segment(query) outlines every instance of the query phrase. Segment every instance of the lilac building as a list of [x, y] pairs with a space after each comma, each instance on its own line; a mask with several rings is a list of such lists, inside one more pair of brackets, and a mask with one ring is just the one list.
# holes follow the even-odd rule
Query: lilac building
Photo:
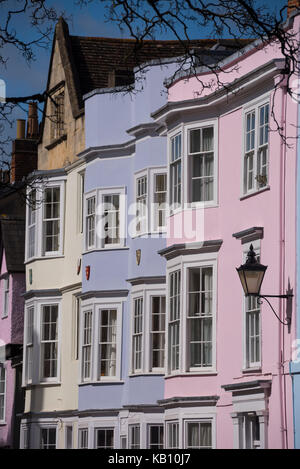
[[94, 90], [85, 97], [86, 137], [86, 150], [79, 156], [86, 159], [85, 186], [85, 229], [83, 261], [83, 281], [81, 299], [80, 375], [79, 396], [78, 447], [103, 448], [163, 448], [163, 410], [156, 402], [163, 398], [165, 307], [165, 260], [156, 253], [165, 247], [166, 211], [166, 138], [160, 134], [157, 126], [150, 121], [150, 113], [165, 102], [165, 97], [160, 94], [164, 79], [176, 66], [170, 62], [164, 65], [149, 64], [143, 90], [136, 94], [124, 94], [120, 88]]

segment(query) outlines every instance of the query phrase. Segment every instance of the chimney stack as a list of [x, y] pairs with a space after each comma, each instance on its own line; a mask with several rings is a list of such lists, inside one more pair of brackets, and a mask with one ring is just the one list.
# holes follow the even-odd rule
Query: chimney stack
[[39, 132], [38, 116], [37, 109], [37, 103], [35, 102], [30, 102], [29, 105], [28, 113], [27, 132], [27, 138], [31, 139], [35, 139], [38, 138]]
[[293, 11], [297, 10], [297, 8], [300, 12], [300, 0], [288, 0], [287, 15], [289, 17]]
[[25, 133], [26, 121], [22, 119], [17, 119], [17, 133], [16, 138], [12, 143], [12, 154], [10, 174], [10, 182], [11, 184], [22, 181], [21, 180], [37, 168], [37, 149], [39, 129], [36, 103], [33, 102], [29, 104], [27, 127], [27, 133], [25, 138]]

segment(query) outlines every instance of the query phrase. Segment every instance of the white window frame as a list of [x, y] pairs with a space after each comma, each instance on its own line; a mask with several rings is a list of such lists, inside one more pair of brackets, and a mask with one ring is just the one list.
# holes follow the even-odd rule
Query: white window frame
[[127, 437], [127, 449], [130, 449], [131, 440], [130, 429], [133, 426], [139, 426], [140, 430], [140, 449], [145, 449], [149, 448], [149, 426], [164, 426], [164, 416], [163, 412], [159, 413], [130, 412], [130, 413], [123, 417], [119, 416], [120, 420], [122, 419], [122, 430], [121, 437]]
[[213, 434], [212, 436], [213, 430], [213, 423], [211, 419], [200, 418], [202, 419], [196, 418], [198, 419], [185, 419], [184, 422], [184, 448], [189, 449], [201, 449], [202, 447], [198, 448], [199, 447], [189, 447], [188, 442], [188, 425], [191, 424], [195, 423], [201, 425], [202, 423], [207, 424], [208, 422], [211, 426], [211, 435], [212, 443], [210, 447], [208, 448], [205, 446], [203, 446], [203, 450], [204, 449], [212, 449], [213, 447]]
[[[259, 351], [260, 357], [260, 361], [254, 362], [250, 362], [248, 354], [249, 353], [248, 348], [247, 323], [247, 311], [246, 304], [247, 298], [243, 295], [243, 310], [242, 308], [243, 314], [243, 370], [254, 369], [261, 369], [262, 363], [262, 324], [261, 307], [256, 308], [259, 309], [259, 326], [260, 332], [259, 343], [260, 353]], [[250, 248], [251, 243], [255, 253], [260, 256], [261, 254], [261, 244], [260, 240], [256, 240], [243, 245], [242, 263], [246, 262], [246, 258]]]
[[4, 370], [4, 380], [0, 380], [4, 382], [4, 392], [0, 394], [3, 398], [3, 412], [2, 419], [0, 414], [0, 424], [5, 424], [6, 422], [6, 396], [7, 378], [7, 370], [5, 365], [3, 364], [5, 363], [0, 363], [0, 372], [2, 369], [2, 373]]
[[[96, 244], [97, 231], [96, 220], [96, 200], [97, 200], [95, 192], [89, 194], [89, 196], [86, 196], [85, 201], [85, 224], [84, 222], [85, 230], [85, 244], [86, 250], [90, 250], [95, 248]], [[90, 225], [90, 221], [93, 217], [94, 228], [93, 226], [93, 241], [91, 244], [89, 241]], [[89, 201], [94, 198], [94, 213], [89, 213]]]
[[[177, 211], [181, 209], [184, 202], [183, 186], [184, 180], [184, 129], [183, 124], [172, 131], [168, 136], [168, 168], [167, 187], [167, 191], [168, 195], [167, 199], [169, 202], [169, 209], [171, 213], [175, 213]], [[174, 202], [174, 195], [173, 190], [174, 184], [171, 184], [173, 170], [171, 169], [172, 165], [174, 167], [177, 162], [180, 162], [181, 168], [181, 180], [180, 197], [180, 201], [175, 201], [176, 207], [173, 206]], [[181, 157], [176, 159], [177, 160], [172, 161], [172, 141], [181, 134]]]
[[[42, 430], [55, 430], [56, 434], [55, 448], [52, 449], [58, 449], [58, 428], [56, 424], [51, 424], [41, 423], [43, 424], [39, 424], [39, 449], [45, 449], [41, 447]], [[49, 449], [48, 447], [47, 449]]]
[[[264, 186], [260, 187], [257, 180], [259, 161], [259, 152], [260, 148], [259, 141], [259, 132], [260, 128], [259, 117], [259, 109], [267, 105], [269, 106], [269, 126], [270, 124], [270, 93], [267, 93], [252, 101], [243, 107], [242, 113], [243, 119], [242, 148], [242, 166], [241, 189], [241, 197], [257, 193], [264, 190], [270, 186], [269, 173], [270, 135], [269, 133], [268, 143], [262, 146], [267, 146], [267, 161], [266, 166], [267, 180]], [[255, 112], [255, 138], [253, 152], [253, 187], [248, 190], [248, 182], [247, 183], [247, 187], [245, 187], [245, 170], [246, 172], [245, 163], [246, 148], [247, 116], [251, 112]], [[248, 180], [248, 171], [247, 173], [247, 180]]]
[[[212, 119], [214, 120], [202, 121], [188, 124], [184, 128], [184, 165], [186, 169], [184, 173], [183, 191], [184, 195], [184, 201], [187, 207], [195, 208], [200, 207], [213, 207], [217, 206], [218, 202], [218, 119]], [[190, 143], [189, 136], [191, 130], [202, 129], [207, 128], [212, 126], [213, 130], [213, 165], [214, 169], [213, 174], [213, 196], [212, 200], [192, 202], [190, 193], [192, 189], [190, 163], [189, 158], [191, 155], [189, 147]]]
[[[47, 383], [60, 384], [61, 352], [61, 301], [62, 301], [61, 297], [50, 297], [48, 298], [37, 298], [33, 300], [30, 300], [25, 303], [25, 321], [23, 345], [23, 373], [22, 380], [23, 386]], [[57, 376], [44, 378], [42, 375], [42, 364], [41, 341], [42, 310], [43, 306], [47, 306], [49, 305], [57, 305], [58, 309], [57, 328], [58, 326], [57, 339]], [[32, 306], [34, 308], [33, 331], [32, 358], [32, 379], [28, 381], [27, 372], [28, 363], [27, 358], [28, 328], [27, 330], [29, 311]]]
[[[168, 173], [167, 184], [168, 192], [169, 214], [172, 215], [183, 209], [190, 208], [206, 208], [218, 206], [218, 143], [219, 139], [218, 130], [218, 119], [211, 119], [209, 120], [203, 120], [186, 124], [182, 124], [173, 129], [168, 135]], [[189, 193], [191, 184], [190, 183], [189, 140], [189, 131], [208, 127], [213, 127], [214, 137], [214, 141], [213, 150], [214, 156], [213, 187], [213, 198], [209, 201], [205, 201], [191, 202]], [[176, 208], [172, 207], [171, 184], [171, 169], [172, 161], [171, 157], [172, 147], [172, 139], [181, 133], [181, 154], [181, 202]]]
[[165, 409], [165, 448], [171, 449], [173, 448], [168, 448], [168, 438], [169, 424], [178, 424], [178, 447], [173, 449], [186, 449], [186, 441], [187, 435], [186, 424], [190, 422], [210, 422], [212, 427], [212, 448], [215, 449], [216, 447], [216, 425], [217, 411], [216, 407], [214, 407], [203, 405], [205, 406], [182, 407], [178, 407], [170, 409]]
[[[94, 429], [94, 449], [113, 449], [115, 448], [115, 428], [113, 427], [108, 427], [96, 426]], [[109, 446], [105, 446], [100, 448], [96, 448], [96, 432], [98, 432], [99, 431], [112, 431], [113, 433], [113, 446], [112, 448]]]
[[10, 280], [10, 274], [6, 274], [6, 275], [2, 277], [2, 285], [3, 303], [2, 314], [2, 318], [7, 318], [9, 313], [10, 305]]
[[[167, 166], [154, 166], [152, 167], [145, 168], [134, 173], [134, 202], [136, 205], [136, 209], [134, 213], [133, 238], [137, 237], [141, 237], [150, 234], [156, 234], [165, 233], [167, 229], [168, 203], [168, 183]], [[155, 219], [156, 215], [155, 196], [155, 177], [158, 175], [166, 175], [166, 222], [165, 226], [161, 227], [157, 227]], [[145, 199], [146, 200], [145, 223], [144, 222], [145, 229], [140, 231], [136, 231], [137, 219], [137, 180], [145, 176], [147, 180], [147, 191]]]
[[[103, 300], [93, 298], [95, 299], [82, 301], [80, 319], [80, 345], [79, 368], [79, 384], [87, 383], [112, 382], [121, 382], [121, 368], [122, 346], [122, 333], [123, 311], [123, 304], [126, 299], [124, 298], [103, 298]], [[117, 310], [117, 326], [116, 342], [117, 346], [116, 361], [116, 376], [100, 376], [99, 336], [100, 330], [100, 310]], [[83, 378], [82, 372], [83, 360], [83, 328], [84, 314], [90, 311], [92, 312], [92, 338], [91, 351], [90, 378]]]
[[88, 434], [88, 449], [95, 449], [95, 445], [96, 441], [95, 437], [95, 433], [97, 429], [101, 430], [108, 429], [112, 429], [114, 433], [113, 444], [114, 442], [114, 449], [118, 448], [118, 444], [120, 440], [118, 420], [118, 417], [104, 417], [100, 418], [94, 417], [86, 417], [78, 420], [77, 431], [77, 448], [80, 449], [80, 430], [87, 430]]
[[[120, 187], [105, 187], [85, 193], [84, 198], [84, 251], [87, 252], [94, 250], [108, 250], [125, 248], [127, 240], [126, 233], [127, 214], [126, 213], [127, 198], [126, 189], [124, 186]], [[102, 204], [103, 197], [109, 195], [119, 195], [119, 236], [120, 242], [118, 243], [105, 244], [103, 215]], [[95, 197], [95, 233], [93, 246], [88, 246], [87, 239], [87, 200], [92, 197]], [[97, 232], [102, 235], [98, 237]]]
[[[149, 374], [164, 374], [165, 366], [160, 368], [156, 367], [152, 367], [151, 331], [151, 310], [152, 297], [166, 297], [166, 288], [164, 284], [149, 285], [145, 284], [132, 286], [130, 306], [131, 316], [131, 325], [130, 358], [130, 375]], [[142, 345], [141, 368], [137, 370], [134, 369], [133, 362], [133, 342], [134, 320], [134, 308], [135, 300], [139, 298], [143, 298], [143, 307], [142, 330]], [[165, 319], [166, 321], [166, 314]], [[166, 354], [165, 359], [166, 361]]]
[[[164, 434], [165, 430], [164, 425], [163, 423], [148, 423], [147, 426], [147, 448], [150, 449], [155, 450], [164, 449]], [[150, 440], [151, 436], [151, 427], [159, 427], [163, 429], [162, 445], [160, 449], [158, 446], [151, 446]]]
[[[33, 187], [27, 189], [27, 197], [30, 197], [30, 193], [32, 190], [36, 190], [36, 203], [37, 207], [35, 213], [35, 227], [34, 240], [35, 238], [34, 256], [29, 257], [29, 211], [30, 209], [27, 203], [26, 212], [26, 221], [25, 244], [25, 262], [28, 262], [36, 258], [44, 258], [59, 257], [64, 255], [64, 243], [65, 201], [65, 193], [66, 177], [60, 177], [53, 179], [49, 177], [48, 179], [40, 183], [35, 183]], [[43, 217], [44, 209], [44, 197], [45, 189], [59, 187], [60, 189], [60, 208], [59, 227], [60, 225], [59, 234], [59, 250], [46, 252], [44, 249], [44, 221]]]
[[[141, 427], [140, 423], [136, 423], [138, 424], [129, 424], [128, 427], [128, 449], [141, 449]], [[137, 430], [138, 428], [138, 443], [132, 443], [132, 434], [134, 430]]]
[[[166, 376], [182, 374], [214, 374], [217, 372], [216, 367], [216, 329], [217, 307], [217, 282], [218, 274], [217, 267], [218, 253], [204, 253], [202, 254], [195, 254], [180, 256], [167, 262], [167, 293], [166, 304], [168, 305], [166, 309], [166, 323], [168, 332], [166, 338], [166, 353], [169, 353], [169, 314], [170, 292], [170, 274], [179, 270], [181, 271], [181, 307], [180, 318], [179, 347], [180, 352], [179, 359], [179, 369], [175, 370], [170, 370], [170, 361], [166, 362], [165, 372]], [[188, 268], [200, 268], [202, 267], [212, 267], [213, 271], [213, 277], [212, 281], [213, 287], [212, 310], [212, 366], [188, 368], [188, 362], [187, 337], [187, 322], [188, 300]]]
[[[81, 426], [78, 427], [77, 436], [77, 448], [80, 449], [88, 449], [89, 447], [89, 428], [88, 423], [87, 425]], [[84, 432], [82, 431], [87, 432], [87, 442], [86, 446], [83, 447], [82, 444], [81, 436], [81, 432]]]
[[[167, 420], [165, 424], [165, 448], [168, 449], [178, 449], [179, 447], [179, 420]], [[173, 438], [173, 434], [172, 437], [172, 445], [169, 445], [170, 437], [170, 430], [171, 426], [176, 426], [176, 428], [177, 436], [176, 434], [177, 440], [177, 444], [174, 445]]]

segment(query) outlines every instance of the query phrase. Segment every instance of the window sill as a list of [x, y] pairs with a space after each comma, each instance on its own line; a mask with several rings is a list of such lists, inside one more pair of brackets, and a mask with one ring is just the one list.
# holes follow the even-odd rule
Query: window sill
[[79, 386], [96, 385], [113, 385], [124, 384], [124, 381], [122, 380], [117, 380], [119, 379], [113, 380], [109, 380], [109, 379], [107, 380], [97, 381], [93, 381], [79, 382], [78, 384]]
[[94, 252], [99, 252], [116, 251], [125, 250], [129, 250], [129, 247], [127, 246], [117, 246], [119, 247], [101, 248], [91, 248], [93, 249], [83, 251], [82, 255], [88, 254]]
[[269, 185], [263, 188], [247, 194], [242, 195], [240, 198], [241, 201], [249, 198], [253, 196], [255, 196], [266, 191], [270, 190], [270, 186]]
[[200, 371], [196, 372], [195, 371], [191, 372], [179, 372], [175, 374], [170, 374], [165, 376], [165, 379], [169, 379], [183, 377], [188, 377], [207, 376], [214, 376], [218, 375], [218, 372], [216, 370], [206, 371], [202, 370], [204, 371]]
[[38, 387], [44, 387], [51, 386], [49, 387], [56, 386], [61, 386], [61, 382], [59, 381], [47, 381], [49, 382], [44, 381], [42, 382], [32, 383], [28, 383], [22, 386], [23, 388], [28, 389]]
[[44, 147], [48, 150], [50, 150], [64, 141], [67, 140], [67, 134], [65, 134], [55, 139], [49, 144]]
[[146, 376], [164, 376], [165, 374], [162, 370], [162, 372], [157, 371], [159, 372], [143, 372], [131, 373], [129, 374], [129, 378], [141, 377]]
[[262, 371], [262, 370], [261, 366], [255, 366], [257, 367], [244, 368], [240, 371], [243, 373], [257, 373], [257, 372], [261, 373]]
[[8, 423], [4, 421], [0, 421], [0, 428], [2, 426], [6, 426], [7, 424]]

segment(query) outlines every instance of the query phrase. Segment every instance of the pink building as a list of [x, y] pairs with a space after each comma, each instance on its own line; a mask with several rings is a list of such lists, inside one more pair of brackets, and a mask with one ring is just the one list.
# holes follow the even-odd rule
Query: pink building
[[[262, 294], [283, 295], [289, 289], [295, 293], [296, 145], [297, 104], [286, 92], [284, 71], [285, 63], [278, 46], [255, 43], [223, 61], [224, 74], [218, 77], [230, 86], [230, 90], [220, 87], [202, 93], [199, 80], [184, 75], [169, 87], [169, 102], [151, 116], [164, 127], [169, 140], [168, 182], [171, 210], [168, 225], [167, 247], [159, 252], [167, 260], [167, 344], [168, 356], [164, 399], [159, 403], [165, 408], [166, 448], [293, 448], [292, 384], [289, 369], [295, 337], [295, 296], [292, 300], [290, 326], [283, 325], [275, 316], [266, 301], [261, 304], [253, 297], [245, 297], [235, 269], [245, 262], [251, 243], [262, 264], [268, 266], [262, 286]], [[274, 298], [271, 302], [280, 319], [285, 323], [287, 300]], [[285, 135], [293, 138], [287, 147], [276, 130], [275, 117]], [[207, 83], [216, 78], [203, 68], [199, 72], [199, 78]], [[299, 32], [299, 20], [290, 17], [288, 27]]]

